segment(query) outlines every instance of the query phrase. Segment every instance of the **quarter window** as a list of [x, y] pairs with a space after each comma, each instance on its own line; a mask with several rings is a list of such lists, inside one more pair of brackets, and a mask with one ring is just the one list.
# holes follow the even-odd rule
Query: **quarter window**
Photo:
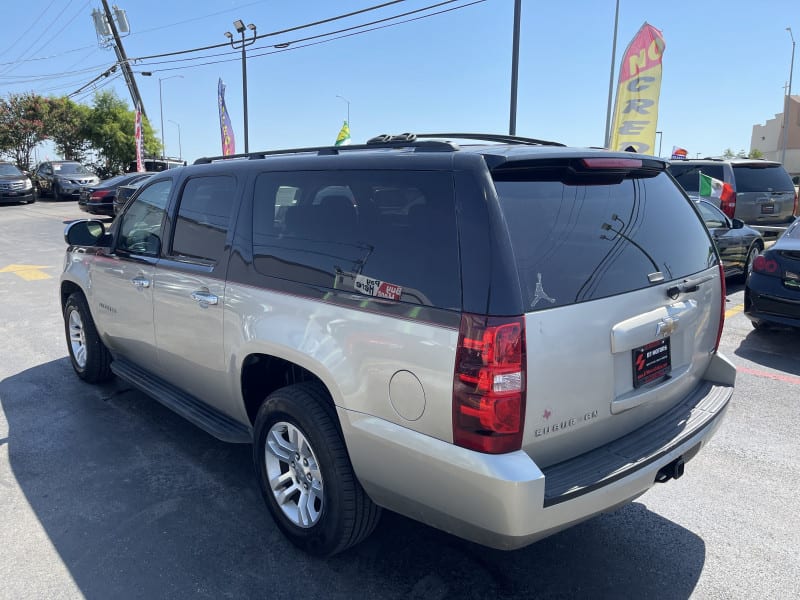
[[459, 259], [452, 175], [443, 172], [328, 171], [322, 172], [273, 172], [261, 174], [256, 180], [253, 217], [254, 261], [256, 270], [261, 274], [392, 302], [402, 302], [457, 310], [461, 303]]

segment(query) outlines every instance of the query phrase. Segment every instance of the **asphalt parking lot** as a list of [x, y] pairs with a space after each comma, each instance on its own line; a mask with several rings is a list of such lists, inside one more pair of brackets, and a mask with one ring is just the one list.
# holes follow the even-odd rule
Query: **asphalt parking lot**
[[62, 234], [65, 222], [86, 217], [73, 202], [41, 201], [29, 206], [0, 206], [0, 337], [3, 351], [0, 366], [0, 598], [407, 598], [431, 600], [454, 598], [800, 598], [800, 498], [798, 494], [800, 427], [800, 333], [790, 330], [754, 331], [742, 313], [742, 284], [729, 282], [727, 319], [721, 349], [738, 367], [737, 389], [726, 419], [715, 438], [686, 468], [685, 477], [654, 488], [631, 504], [515, 552], [492, 551], [389, 513], [369, 540], [346, 553], [325, 561], [308, 557], [289, 544], [271, 521], [251, 473], [250, 447], [219, 442], [143, 395], [117, 383], [96, 387], [78, 381], [69, 365], [56, 289], [65, 249]]

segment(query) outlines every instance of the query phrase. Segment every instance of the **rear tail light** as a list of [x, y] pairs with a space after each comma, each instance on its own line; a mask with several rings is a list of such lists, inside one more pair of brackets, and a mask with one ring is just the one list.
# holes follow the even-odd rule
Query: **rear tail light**
[[[731, 190], [724, 191], [720, 200], [720, 208], [722, 212], [732, 219], [734, 218], [736, 203], [736, 193]], [[729, 187], [729, 184], [724, 184], [728, 187]]]
[[457, 346], [453, 390], [453, 438], [456, 445], [485, 453], [498, 454], [519, 450], [522, 444], [525, 410], [526, 375], [526, 362], [524, 317], [492, 317], [463, 313]]
[[718, 331], [715, 344], [714, 351], [718, 350], [723, 330], [726, 310], [726, 294], [727, 294], [724, 270], [721, 260], [720, 260], [719, 269], [721, 288], [721, 292], [720, 311]]
[[97, 190], [90, 193], [89, 201], [98, 201], [111, 193], [111, 190]]
[[779, 274], [779, 266], [776, 260], [760, 255], [754, 259], [752, 267], [753, 272], [769, 275]]

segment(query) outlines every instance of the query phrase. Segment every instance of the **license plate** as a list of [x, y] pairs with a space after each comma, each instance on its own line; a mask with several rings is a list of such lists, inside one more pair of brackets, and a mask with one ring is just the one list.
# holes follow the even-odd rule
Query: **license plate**
[[637, 388], [666, 379], [671, 370], [670, 340], [668, 337], [632, 350], [633, 380], [633, 387]]
[[775, 210], [774, 211], [775, 207], [774, 204], [763, 204], [765, 205], [761, 205], [761, 213], [764, 214], [774, 214]]

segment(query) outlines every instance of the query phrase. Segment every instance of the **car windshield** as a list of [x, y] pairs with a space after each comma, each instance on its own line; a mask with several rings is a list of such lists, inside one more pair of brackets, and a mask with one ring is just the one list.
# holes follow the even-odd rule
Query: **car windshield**
[[92, 175], [92, 173], [82, 165], [78, 163], [53, 163], [53, 169], [55, 173], [64, 175], [69, 174], [88, 175]]
[[9, 176], [9, 175], [13, 176], [17, 176], [22, 175], [21, 171], [15, 166], [7, 163], [2, 163], [4, 164], [0, 164], [0, 175]]

